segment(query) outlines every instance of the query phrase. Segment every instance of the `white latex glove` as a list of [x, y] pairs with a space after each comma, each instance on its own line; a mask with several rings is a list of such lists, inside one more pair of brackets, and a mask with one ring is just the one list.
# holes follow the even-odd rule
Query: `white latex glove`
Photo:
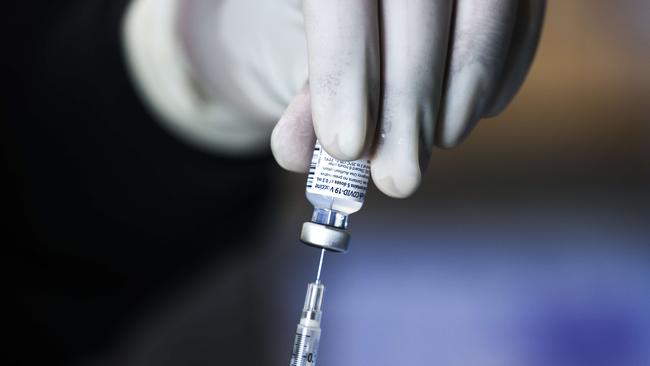
[[[126, 44], [134, 75], [146, 97], [172, 128], [203, 146], [218, 150], [240, 152], [259, 148], [275, 124], [270, 144], [276, 160], [287, 170], [306, 172], [316, 136], [329, 154], [343, 160], [357, 159], [369, 149], [373, 181], [380, 190], [393, 197], [407, 197], [417, 188], [434, 144], [446, 148], [458, 145], [482, 117], [494, 116], [504, 109], [520, 86], [532, 61], [539, 37], [545, 6], [545, 0], [243, 0], [135, 0], [126, 22]], [[175, 72], [165, 71], [153, 72], [154, 64], [162, 64], [165, 57], [176, 61], [177, 83], [167, 82], [168, 93], [164, 96], [162, 81]], [[172, 56], [156, 57], [152, 39], [173, 49]], [[179, 113], [172, 96], [188, 101], [184, 113]], [[166, 14], [166, 23], [159, 20], [161, 12]]]

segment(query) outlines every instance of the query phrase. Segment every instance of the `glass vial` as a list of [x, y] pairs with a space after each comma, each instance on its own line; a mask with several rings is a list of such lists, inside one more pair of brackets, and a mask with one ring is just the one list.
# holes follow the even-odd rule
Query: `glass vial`
[[348, 216], [361, 209], [366, 196], [370, 174], [370, 163], [367, 157], [353, 161], [341, 161], [332, 157], [316, 142], [309, 170], [306, 187], [306, 197], [314, 207], [311, 220], [303, 225], [301, 240], [307, 244], [333, 251], [342, 252], [347, 251], [349, 236], [347, 232]]

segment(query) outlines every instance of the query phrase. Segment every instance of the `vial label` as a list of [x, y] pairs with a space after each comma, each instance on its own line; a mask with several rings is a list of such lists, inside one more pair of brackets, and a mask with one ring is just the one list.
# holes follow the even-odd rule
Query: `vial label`
[[364, 158], [354, 161], [343, 161], [335, 159], [322, 149], [320, 144], [316, 142], [309, 170], [307, 182], [307, 192], [311, 193], [361, 202], [364, 202], [370, 176], [370, 163], [368, 159]]

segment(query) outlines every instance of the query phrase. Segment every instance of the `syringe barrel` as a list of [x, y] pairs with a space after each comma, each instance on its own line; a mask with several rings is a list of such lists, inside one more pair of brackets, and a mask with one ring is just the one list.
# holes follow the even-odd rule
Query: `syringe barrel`
[[305, 326], [301, 324], [298, 324], [292, 353], [291, 357], [290, 366], [302, 366], [306, 365], [315, 366], [318, 353], [319, 342], [321, 333], [320, 327]]
[[318, 281], [314, 283], [309, 283], [301, 316], [300, 321], [297, 327], [293, 349], [290, 362], [290, 366], [314, 366], [317, 358], [320, 337], [321, 333], [320, 322], [322, 314], [321, 308], [324, 294], [324, 285]]

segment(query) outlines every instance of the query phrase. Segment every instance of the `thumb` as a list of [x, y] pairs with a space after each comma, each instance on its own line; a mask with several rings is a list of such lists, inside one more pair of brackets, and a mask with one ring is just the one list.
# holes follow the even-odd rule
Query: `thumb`
[[309, 87], [305, 86], [293, 99], [281, 117], [274, 129], [271, 136], [271, 148], [274, 156], [279, 165], [287, 170], [295, 172], [307, 172], [316, 139], [312, 123]]

